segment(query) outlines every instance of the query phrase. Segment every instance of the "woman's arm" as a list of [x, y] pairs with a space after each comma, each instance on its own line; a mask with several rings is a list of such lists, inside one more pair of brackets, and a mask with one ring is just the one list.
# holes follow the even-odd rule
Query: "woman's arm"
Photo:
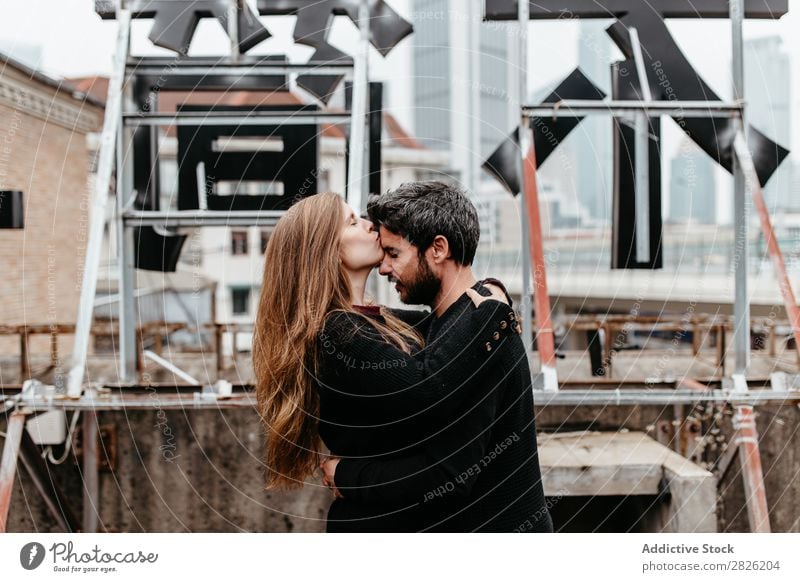
[[480, 374], [497, 355], [503, 345], [502, 339], [516, 330], [515, 315], [508, 305], [498, 301], [488, 300], [476, 307], [469, 305], [464, 313], [457, 319], [444, 337], [415, 354], [407, 354], [385, 340], [367, 319], [357, 314], [336, 312], [328, 316], [323, 331], [319, 334], [320, 364], [347, 381], [349, 395], [374, 398], [369, 404], [390, 411], [395, 418], [405, 418], [425, 411], [445, 401], [475, 375]]
[[415, 328], [416, 330], [424, 335], [429, 325], [434, 317], [430, 311], [426, 310], [418, 310], [391, 308], [384, 307], [383, 309], [386, 310], [405, 323]]
[[470, 494], [491, 446], [492, 428], [497, 416], [498, 386], [494, 386], [484, 393], [469, 399], [470, 407], [457, 418], [453, 418], [451, 424], [417, 454], [399, 458], [331, 459], [322, 464], [326, 481], [336, 488], [337, 495], [359, 503], [421, 503], [445, 496], [465, 497]]

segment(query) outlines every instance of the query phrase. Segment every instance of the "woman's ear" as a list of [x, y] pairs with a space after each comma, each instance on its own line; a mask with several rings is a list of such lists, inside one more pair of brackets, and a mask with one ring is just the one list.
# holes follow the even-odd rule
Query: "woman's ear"
[[442, 235], [437, 235], [434, 239], [431, 245], [431, 251], [432, 259], [435, 264], [440, 264], [450, 257], [449, 243], [446, 237]]

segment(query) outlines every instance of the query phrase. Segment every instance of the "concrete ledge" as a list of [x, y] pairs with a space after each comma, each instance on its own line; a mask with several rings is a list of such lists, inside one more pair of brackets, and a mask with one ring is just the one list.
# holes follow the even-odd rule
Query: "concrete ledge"
[[572, 432], [539, 435], [539, 459], [543, 477], [545, 494], [549, 496], [618, 496], [641, 495], [654, 497], [653, 509], [648, 512], [647, 520], [651, 529], [664, 532], [716, 532], [717, 524], [716, 511], [717, 489], [714, 475], [640, 432]]

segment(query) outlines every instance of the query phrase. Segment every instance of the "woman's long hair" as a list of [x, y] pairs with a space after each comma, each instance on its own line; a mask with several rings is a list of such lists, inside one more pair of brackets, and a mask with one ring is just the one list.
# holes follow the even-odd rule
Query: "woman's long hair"
[[[317, 339], [327, 315], [334, 310], [359, 314], [351, 303], [351, 286], [340, 259], [340, 238], [344, 223], [341, 197], [331, 192], [312, 196], [294, 204], [278, 222], [268, 242], [264, 258], [264, 273], [254, 331], [252, 354], [259, 414], [266, 430], [266, 489], [286, 489], [298, 487], [316, 470], [321, 443], [318, 432], [319, 398], [315, 383], [318, 354]], [[415, 330], [384, 310], [385, 324], [370, 320], [388, 342], [409, 354], [412, 340], [422, 346], [422, 338]]]

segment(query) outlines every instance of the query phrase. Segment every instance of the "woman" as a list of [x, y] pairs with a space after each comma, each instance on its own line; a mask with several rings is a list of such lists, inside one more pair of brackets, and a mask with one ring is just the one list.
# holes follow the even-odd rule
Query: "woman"
[[[434, 428], [447, 407], [448, 395], [464, 380], [455, 369], [436, 376], [436, 371], [455, 358], [479, 353], [486, 338], [474, 337], [468, 345], [442, 345], [433, 357], [425, 352], [421, 333], [430, 317], [427, 313], [368, 306], [364, 295], [368, 275], [384, 259], [379, 237], [369, 221], [357, 217], [340, 196], [328, 192], [307, 198], [296, 204], [279, 221], [267, 244], [263, 282], [253, 341], [253, 363], [256, 376], [258, 409], [266, 431], [266, 487], [280, 489], [299, 487], [316, 472], [324, 443], [337, 458], [407, 454], [421, 446], [420, 440]], [[419, 510], [390, 505], [364, 506], [336, 498], [328, 514], [328, 531], [416, 531], [419, 527]], [[489, 289], [493, 294], [487, 298], [470, 289], [468, 293], [477, 308], [458, 325], [472, 326], [485, 321], [479, 329], [490, 329], [495, 310], [478, 308], [488, 299], [506, 301], [500, 290]]]

